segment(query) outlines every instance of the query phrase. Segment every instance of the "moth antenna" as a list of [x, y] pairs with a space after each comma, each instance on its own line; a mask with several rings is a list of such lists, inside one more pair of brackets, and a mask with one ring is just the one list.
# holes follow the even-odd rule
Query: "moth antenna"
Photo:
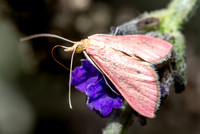
[[[72, 74], [71, 76], [72, 68], [73, 59], [75, 52], [75, 51], [77, 47], [76, 45], [72, 53], [72, 56], [70, 65], [70, 69], [68, 68], [57, 60], [54, 55], [53, 52], [56, 47], [61, 47], [67, 49], [71, 48], [70, 47], [66, 47], [61, 45], [57, 45], [53, 47], [51, 51], [52, 56], [55, 61], [65, 68], [70, 71], [69, 82], [69, 106], [72, 110], [71, 95], [71, 80]], [[72, 41], [63, 37], [53, 34], [43, 33], [39, 34], [36, 34], [21, 38], [20, 37], [20, 41], [25, 41], [36, 38], [41, 37], [50, 37], [60, 39], [74, 44], [77, 42], [73, 41]]]
[[[21, 38], [20, 37], [20, 41], [25, 41], [36, 38], [41, 37], [50, 37], [59, 39], [72, 43], [77, 43], [75, 42], [60, 36], [54, 34], [42, 33], [40, 34], [36, 34]], [[53, 53], [54, 49], [57, 47], [61, 47], [66, 49], [69, 48], [61, 45], [57, 45], [53, 47], [51, 51], [51, 54], [54, 60], [59, 64], [65, 68], [65, 69], [70, 70], [69, 68], [68, 68], [63, 64], [58, 61], [55, 57]]]
[[69, 48], [61, 45], [57, 45], [53, 47], [51, 51], [51, 54], [54, 60], [59, 64], [66, 69], [70, 71], [70, 69], [68, 68], [63, 64], [56, 59], [53, 52], [55, 48], [59, 47], [66, 48], [64, 49]]
[[112, 35], [117, 35], [117, 34], [119, 30], [118, 26], [115, 30], [114, 34]]
[[72, 71], [72, 67], [74, 55], [77, 47], [76, 45], [72, 53], [70, 65], [70, 69], [69, 80], [69, 92], [68, 93], [69, 97], [68, 95], [69, 101], [69, 105], [70, 109], [72, 109], [71, 96], [71, 85]]
[[41, 37], [48, 37], [60, 39], [74, 44], [75, 43], [77, 42], [73, 41], [72, 41], [63, 37], [53, 34], [43, 33], [39, 34], [36, 34], [21, 38], [20, 37], [20, 41], [24, 41], [36, 38]]

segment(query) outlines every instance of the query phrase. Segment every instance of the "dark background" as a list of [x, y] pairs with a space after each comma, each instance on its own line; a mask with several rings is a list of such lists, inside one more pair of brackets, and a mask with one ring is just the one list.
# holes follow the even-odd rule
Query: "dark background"
[[[85, 38], [90, 35], [98, 33], [108, 33], [111, 26], [116, 26], [125, 22], [133, 18], [146, 11], [150, 11], [165, 8], [170, 0], [89, 0], [17, 0], [0, 0], [0, 134], [31, 134], [52, 133], [67, 134], [65, 133], [76, 134], [100, 134], [105, 126], [109, 118], [102, 118], [94, 112], [89, 110], [85, 104], [85, 95], [72, 88], [72, 98], [73, 110], [69, 109], [67, 97], [69, 72], [54, 61], [51, 55], [51, 50], [54, 45], [61, 44], [68, 46], [73, 45], [57, 39], [45, 38], [40, 38], [25, 42], [19, 42], [19, 38], [32, 34], [41, 33], [53, 33], [75, 41]], [[187, 62], [188, 84], [185, 91], [180, 94], [175, 94], [173, 90], [160, 108], [155, 119], [148, 119], [147, 125], [143, 127], [139, 126], [135, 121], [127, 132], [130, 134], [144, 133], [153, 134], [161, 133], [164, 134], [189, 134], [200, 134], [200, 128], [200, 59], [199, 61], [200, 53], [200, 9], [196, 13], [184, 26], [182, 30], [186, 38], [187, 46]], [[68, 67], [70, 61], [71, 53], [63, 52], [63, 49], [57, 49], [54, 51], [57, 59]], [[80, 59], [85, 57], [81, 54], [75, 54], [74, 67], [80, 65]]]

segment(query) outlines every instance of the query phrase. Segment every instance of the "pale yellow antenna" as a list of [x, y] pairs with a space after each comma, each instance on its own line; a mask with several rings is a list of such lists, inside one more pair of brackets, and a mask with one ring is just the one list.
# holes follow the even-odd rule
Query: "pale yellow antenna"
[[73, 41], [72, 41], [63, 37], [53, 34], [43, 33], [39, 34], [36, 34], [28, 36], [21, 38], [20, 37], [20, 41], [24, 41], [36, 38], [43, 37], [48, 37], [60, 39], [74, 44], [75, 43], [77, 42]]
[[72, 53], [70, 65], [70, 69], [69, 80], [69, 91], [68, 96], [69, 94], [68, 98], [69, 96], [69, 105], [72, 110], [71, 96], [71, 86], [72, 72], [72, 68], [74, 56], [77, 46], [76, 45]]
[[[59, 64], [65, 68], [70, 71], [69, 82], [69, 91], [68, 96], [69, 94], [68, 98], [69, 96], [69, 105], [70, 109], [72, 109], [71, 96], [71, 86], [72, 70], [73, 60], [74, 56], [77, 46], [74, 47], [72, 54], [70, 66], [70, 69], [65, 66], [65, 65], [61, 63], [55, 58], [53, 53], [54, 49], [58, 47], [63, 47], [61, 48], [67, 49], [71, 47], [68, 47], [60, 45], [57, 45], [53, 47], [51, 51], [52, 56], [55, 61]], [[77, 43], [75, 42], [70, 40], [54, 34], [43, 33], [41, 34], [36, 34], [21, 38], [20, 37], [20, 41], [25, 41], [36, 38], [43, 37], [50, 37], [59, 39], [75, 44], [73, 43]]]

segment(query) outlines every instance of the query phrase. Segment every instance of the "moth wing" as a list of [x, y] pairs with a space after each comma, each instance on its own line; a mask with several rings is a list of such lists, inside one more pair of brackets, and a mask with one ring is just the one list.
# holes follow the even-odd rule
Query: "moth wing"
[[172, 45], [169, 43], [160, 39], [148, 36], [142, 35], [128, 35], [120, 36], [102, 35], [94, 35], [87, 38], [92, 39], [93, 39], [100, 42], [103, 42], [110, 47], [123, 52], [127, 54], [132, 56], [139, 57], [144, 60], [148, 62], [157, 63], [159, 63], [166, 59], [166, 58], [170, 56], [172, 48]]
[[[121, 52], [111, 48], [108, 46], [102, 46], [102, 44], [94, 43], [96, 44], [89, 45], [86, 50], [87, 53], [90, 57], [95, 63], [105, 74], [108, 77], [118, 90], [125, 99], [135, 111], [144, 116], [152, 118], [156, 115], [154, 114], [157, 109], [159, 102], [160, 97], [159, 88], [155, 72], [152, 67], [150, 63], [142, 61], [136, 60], [136, 58], [132, 56], [129, 56]], [[101, 47], [99, 46], [97, 45], [101, 45]]]

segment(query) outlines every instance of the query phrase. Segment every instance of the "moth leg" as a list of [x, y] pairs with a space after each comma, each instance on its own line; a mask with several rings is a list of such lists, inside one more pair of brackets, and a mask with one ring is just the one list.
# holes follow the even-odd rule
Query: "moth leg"
[[94, 62], [89, 56], [86, 52], [87, 51], [83, 51], [83, 53], [89, 62], [100, 72], [101, 72], [102, 75], [107, 85], [111, 90], [113, 92], [118, 95], [121, 95], [118, 93], [111, 87], [106, 78], [105, 75], [101, 70]]
[[100, 68], [96, 66], [96, 65], [89, 56], [86, 52], [87, 51], [83, 51], [83, 53], [88, 61], [100, 72], [102, 73], [103, 72], [99, 69]]
[[119, 28], [117, 26], [113, 35], [117, 35], [117, 34], [119, 30]]

